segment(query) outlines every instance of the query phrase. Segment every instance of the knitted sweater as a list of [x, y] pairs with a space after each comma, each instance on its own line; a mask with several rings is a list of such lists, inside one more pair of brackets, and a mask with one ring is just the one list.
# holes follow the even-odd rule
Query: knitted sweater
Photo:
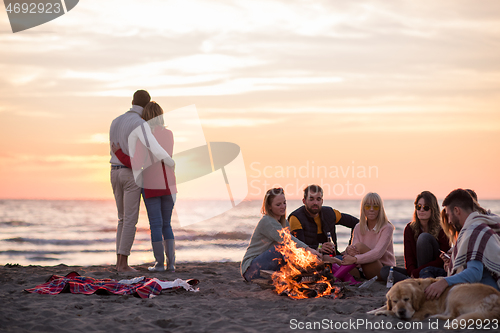
[[500, 216], [482, 215], [476, 212], [472, 212], [467, 218], [458, 236], [456, 245], [453, 250], [449, 267], [449, 275], [458, 274], [467, 268], [468, 261], [480, 261], [486, 270], [490, 272], [493, 277], [497, 282], [498, 287], [500, 287], [500, 266], [499, 262], [500, 254]]
[[355, 256], [357, 259], [357, 264], [367, 264], [379, 260], [385, 266], [395, 266], [396, 264], [393, 247], [393, 236], [394, 226], [390, 223], [385, 224], [378, 233], [372, 230], [368, 230], [365, 235], [362, 235], [360, 229], [360, 224], [359, 223], [354, 227], [352, 244], [363, 243], [371, 249], [371, 250], [363, 254], [359, 254]]
[[[277, 231], [283, 229], [283, 226], [274, 218], [268, 215], [264, 215], [259, 222], [254, 230], [248, 247], [241, 263], [241, 274], [243, 275], [250, 266], [252, 262], [256, 257], [265, 252], [275, 245], [283, 242], [283, 239]], [[295, 241], [298, 247], [307, 248], [307, 245], [291, 235], [292, 240]]]

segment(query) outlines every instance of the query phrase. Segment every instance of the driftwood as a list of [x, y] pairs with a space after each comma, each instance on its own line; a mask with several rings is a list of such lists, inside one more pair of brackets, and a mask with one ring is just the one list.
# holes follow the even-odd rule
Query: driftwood
[[257, 278], [252, 280], [252, 283], [254, 283], [258, 284], [261, 288], [266, 289], [275, 289], [274, 285], [272, 284], [272, 280], [268, 279], [261, 278]]

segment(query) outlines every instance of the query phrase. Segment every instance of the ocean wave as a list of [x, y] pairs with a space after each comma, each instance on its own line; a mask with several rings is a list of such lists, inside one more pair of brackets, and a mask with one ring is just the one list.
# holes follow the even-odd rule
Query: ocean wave
[[175, 236], [175, 240], [199, 241], [200, 240], [208, 241], [217, 240], [248, 240], [252, 237], [250, 233], [235, 231], [237, 232], [222, 232], [191, 234], [179, 234]]
[[0, 251], [0, 254], [15, 255], [59, 255], [64, 254], [69, 252], [67, 251], [38, 251], [20, 250], [3, 250], [5, 251]]
[[61, 260], [58, 258], [47, 257], [39, 256], [33, 256], [31, 257], [27, 256], [26, 259], [34, 261], [56, 261]]
[[26, 222], [25, 221], [17, 220], [13, 220], [11, 221], [6, 221], [0, 222], [0, 227], [5, 226], [12, 227], [16, 227], [31, 226], [34, 224]]
[[[103, 250], [82, 250], [80, 251], [76, 250], [72, 250], [56, 251], [52, 250], [42, 251], [38, 250], [34, 251], [26, 250], [6, 250], [0, 251], [0, 255], [19, 256], [35, 256], [58, 255], [62, 255], [82, 253], [114, 253], [117, 251], [114, 249], [107, 249]], [[134, 249], [133, 252], [151, 252], [151, 249]]]
[[27, 243], [41, 245], [49, 244], [50, 245], [60, 245], [64, 246], [81, 245], [89, 245], [97, 243], [106, 243], [115, 242], [115, 239], [40, 239], [20, 237], [15, 237], [13, 238], [5, 239], [2, 241], [17, 243]]
[[[117, 228], [115, 227], [117, 226], [113, 226], [111, 227], [107, 227], [99, 229], [99, 232], [104, 233], [116, 233]], [[150, 228], [146, 228], [138, 226], [136, 228], [136, 233], [145, 232], [149, 233], [150, 232]], [[84, 231], [87, 232], [95, 232], [94, 230], [90, 230], [88, 231]]]

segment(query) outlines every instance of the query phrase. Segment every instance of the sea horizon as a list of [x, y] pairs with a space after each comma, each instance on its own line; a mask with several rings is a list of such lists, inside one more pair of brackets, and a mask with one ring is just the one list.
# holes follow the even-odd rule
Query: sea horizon
[[[114, 265], [116, 258], [115, 249], [117, 216], [114, 200], [70, 200], [0, 199], [0, 264], [43, 265]], [[261, 205], [260, 200], [246, 200], [224, 213], [191, 225], [181, 226], [175, 212], [172, 217], [172, 225], [176, 241], [176, 250], [177, 262], [214, 262], [240, 261], [247, 247], [254, 228], [261, 217], [260, 211]], [[411, 221], [413, 210], [413, 200], [384, 200], [385, 209], [389, 219], [395, 227], [394, 236], [394, 250], [396, 255], [403, 255], [403, 231], [406, 224]], [[141, 203], [139, 218], [135, 240], [129, 260], [130, 264], [135, 265], [153, 262], [148, 219], [144, 204]], [[360, 200], [325, 200], [324, 205], [333, 207], [341, 212], [359, 217]], [[192, 214], [203, 214], [209, 212], [217, 201], [198, 200]], [[350, 229], [337, 226], [338, 246], [342, 250], [346, 247], [350, 237]], [[500, 200], [481, 200], [480, 204], [496, 214], [500, 214]], [[300, 200], [287, 200], [287, 215], [303, 204]]]

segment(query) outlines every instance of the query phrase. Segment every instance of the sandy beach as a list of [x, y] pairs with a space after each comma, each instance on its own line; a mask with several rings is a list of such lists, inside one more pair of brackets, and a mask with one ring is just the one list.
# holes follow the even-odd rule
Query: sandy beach
[[[375, 331], [422, 332], [438, 332], [428, 321], [420, 323], [406, 322], [394, 318], [367, 315], [367, 311], [380, 307], [385, 303], [386, 284], [377, 282], [368, 289], [359, 289], [355, 287], [345, 287], [341, 299], [324, 298], [295, 300], [275, 293], [256, 284], [244, 282], [239, 273], [239, 262], [221, 263], [179, 263], [176, 272], [149, 273], [146, 265], [135, 266], [140, 272], [131, 274], [117, 273], [112, 266], [27, 266], [7, 265], [0, 267], [0, 298], [3, 304], [0, 309], [0, 331], [5, 332], [194, 332], [271, 332], [304, 331], [365, 332]], [[153, 299], [143, 299], [132, 296], [102, 295], [86, 295], [66, 293], [55, 295], [44, 295], [28, 293], [23, 290], [46, 282], [52, 274], [65, 275], [73, 270], [82, 275], [96, 278], [127, 279], [139, 276], [156, 277], [161, 280], [188, 279], [193, 278], [200, 279], [199, 292], [189, 292], [182, 289], [163, 293]], [[398, 257], [398, 265], [403, 264], [402, 257]]]

